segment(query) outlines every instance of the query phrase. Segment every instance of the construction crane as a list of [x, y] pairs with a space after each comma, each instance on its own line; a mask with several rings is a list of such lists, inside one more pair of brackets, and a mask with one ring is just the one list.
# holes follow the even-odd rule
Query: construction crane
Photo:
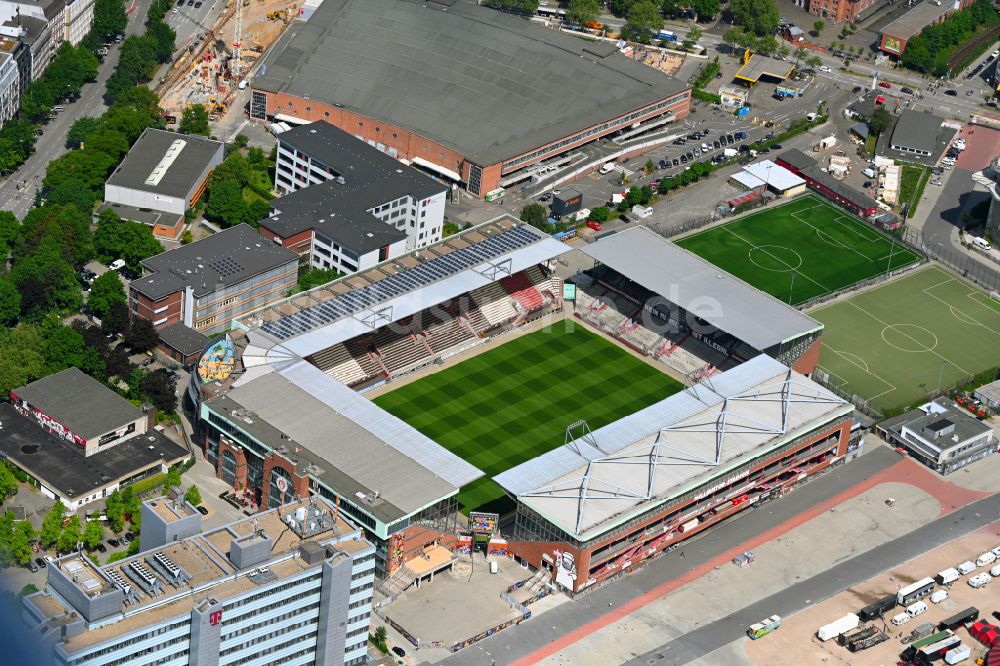
[[231, 70], [235, 79], [241, 78], [242, 74], [241, 46], [242, 36], [242, 31], [243, 9], [244, 4], [243, 0], [236, 0], [236, 6], [235, 27], [233, 47], [233, 58], [234, 62]]

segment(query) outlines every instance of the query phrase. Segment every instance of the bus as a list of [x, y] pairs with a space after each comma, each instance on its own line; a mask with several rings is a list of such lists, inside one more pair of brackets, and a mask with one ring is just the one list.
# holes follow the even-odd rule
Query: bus
[[927, 577], [897, 591], [897, 603], [901, 606], [907, 606], [929, 594], [933, 591], [935, 584], [934, 579]]
[[748, 627], [746, 632], [749, 638], [756, 640], [780, 628], [781, 624], [781, 617], [777, 615], [773, 615], [759, 623], [755, 623]]

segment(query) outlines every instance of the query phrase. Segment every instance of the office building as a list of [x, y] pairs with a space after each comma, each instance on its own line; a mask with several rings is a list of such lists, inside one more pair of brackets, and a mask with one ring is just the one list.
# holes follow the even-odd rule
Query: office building
[[203, 335], [229, 330], [232, 319], [283, 298], [297, 281], [298, 256], [292, 251], [264, 238], [249, 225], [240, 224], [197, 241], [151, 257], [142, 262], [143, 276], [129, 283], [129, 303], [131, 316], [150, 320], [159, 329], [179, 322]]
[[284, 506], [210, 530], [201, 531], [200, 516], [188, 503], [166, 497], [144, 502], [141, 553], [102, 567], [80, 552], [67, 555], [48, 565], [46, 591], [24, 597], [22, 614], [36, 639], [58, 664], [78, 666], [181, 664], [196, 666], [234, 666], [238, 664], [281, 664], [285, 666], [354, 666], [366, 662], [374, 579], [374, 547], [330, 504], [319, 498], [296, 500], [289, 489]]
[[448, 186], [394, 159], [328, 123], [319, 121], [282, 133], [279, 138], [276, 173], [276, 190], [288, 194], [271, 202], [272, 215], [259, 223], [261, 234], [301, 254], [314, 267], [353, 273], [409, 251], [427, 246], [441, 239]]
[[876, 430], [882, 438], [894, 446], [905, 448], [914, 458], [942, 474], [948, 474], [977, 460], [994, 454], [997, 449], [992, 427], [963, 410], [949, 398], [940, 397], [900, 416], [889, 419], [877, 425]]

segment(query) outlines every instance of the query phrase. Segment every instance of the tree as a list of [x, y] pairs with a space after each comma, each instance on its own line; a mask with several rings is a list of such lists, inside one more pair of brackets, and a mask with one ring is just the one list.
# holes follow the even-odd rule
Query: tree
[[102, 320], [113, 302], [123, 303], [127, 302], [124, 286], [118, 274], [113, 271], [109, 271], [97, 277], [92, 284], [88, 300], [88, 308], [93, 315]]
[[160, 411], [167, 413], [173, 413], [177, 408], [176, 381], [163, 369], [159, 369], [144, 376], [140, 382], [140, 393]]
[[21, 312], [21, 295], [17, 288], [11, 280], [4, 278], [0, 278], [0, 325], [5, 326], [9, 326], [15, 324]]
[[155, 326], [148, 320], [141, 318], [136, 318], [133, 322], [125, 337], [125, 342], [134, 352], [141, 353], [145, 353], [154, 349], [158, 343], [159, 338]]
[[13, 328], [0, 328], [0, 394], [7, 395], [10, 390], [44, 376], [44, 367], [45, 363], [41, 350], [44, 342], [38, 326], [26, 323], [21, 323]]
[[26, 564], [30, 561], [33, 554], [32, 543], [37, 539], [37, 534], [29, 521], [25, 520], [16, 522], [10, 538], [9, 549], [13, 560], [22, 565]]
[[702, 30], [696, 27], [691, 28], [684, 37], [683, 44], [686, 49], [692, 49], [697, 43], [703, 34]]
[[50, 547], [57, 542], [63, 530], [62, 525], [67, 509], [58, 499], [43, 520], [43, 522], [39, 537], [41, 543], [44, 548]]
[[47, 193], [46, 203], [52, 205], [71, 205], [86, 213], [90, 214], [99, 198], [98, 193], [82, 181], [76, 178], [71, 178], [58, 184]]
[[226, 226], [232, 226], [243, 222], [247, 215], [247, 205], [242, 194], [242, 185], [234, 179], [226, 179], [212, 182], [209, 186], [208, 202], [205, 211], [205, 216], [211, 219], [220, 221]]
[[826, 23], [822, 20], [818, 20], [813, 23], [813, 29], [811, 32], [812, 36], [818, 37], [824, 28]]
[[[127, 304], [123, 302], [112, 302], [105, 312], [105, 316], [101, 320], [101, 329], [108, 335], [115, 335], [124, 334], [128, 332], [130, 328], [130, 319]], [[105, 360], [108, 366], [108, 372], [112, 375], [122, 376], [113, 370], [120, 367], [120, 365], [113, 365], [111, 357]], [[124, 361], [128, 361], [128, 356], [126, 352]]]
[[813, 55], [805, 59], [805, 64], [811, 67], [818, 67], [822, 64], [822, 60], [817, 56]]
[[597, 21], [601, 13], [601, 7], [600, 0], [570, 0], [566, 10], [566, 18], [571, 22], [578, 24], [585, 24]]
[[795, 60], [795, 67], [797, 68], [800, 61], [803, 60], [809, 56], [810, 51], [803, 46], [800, 45], [795, 48], [794, 52]]
[[44, 343], [42, 351], [45, 362], [45, 374], [53, 374], [69, 367], [81, 367], [84, 363], [85, 348], [82, 335], [72, 328], [64, 325], [57, 320], [52, 323], [46, 322], [42, 332]]
[[73, 149], [81, 147], [90, 135], [103, 127], [102, 121], [99, 118], [84, 116], [75, 121], [70, 127], [66, 136], [66, 147]]
[[86, 526], [83, 532], [82, 539], [85, 547], [89, 550], [95, 549], [101, 542], [104, 536], [103, 527], [100, 520], [93, 520], [87, 522]]
[[661, 14], [659, 8], [653, 0], [639, 0], [630, 7], [627, 16], [627, 23], [629, 28], [635, 33], [646, 34], [659, 31], [663, 26], [663, 19]]
[[244, 134], [240, 133], [235, 136], [233, 140], [232, 145], [235, 150], [241, 149], [247, 146], [249, 142], [249, 138]]
[[186, 502], [187, 502], [194, 506], [199, 506], [202, 502], [199, 489], [196, 485], [192, 484], [186, 492], [184, 497]]
[[117, 488], [105, 498], [105, 513], [108, 519], [109, 525], [114, 532], [121, 532], [124, 527], [124, 507], [121, 493]]
[[785, 43], [781, 43], [775, 53], [776, 56], [782, 59], [786, 59], [790, 53], [790, 49]]
[[164, 251], [163, 245], [153, 236], [151, 230], [147, 225], [122, 219], [112, 210], [104, 210], [99, 216], [94, 237], [94, 250], [97, 258], [106, 263], [121, 258], [132, 270], [137, 270], [142, 260]]
[[122, 0], [95, 0], [94, 7], [94, 20], [91, 31], [103, 40], [111, 39], [118, 34], [123, 34], [127, 26], [127, 15], [124, 9], [124, 4]]
[[57, 551], [64, 553], [74, 552], [82, 538], [81, 523], [79, 517], [74, 513], [68, 520], [57, 541]]
[[759, 37], [773, 34], [777, 29], [780, 16], [774, 0], [731, 0], [730, 9], [737, 25], [743, 27], [745, 31]]
[[147, 29], [145, 36], [151, 40], [154, 48], [154, 52], [157, 62], [162, 63], [168, 63], [172, 60], [176, 36], [176, 32], [167, 24], [160, 20], [149, 23]]
[[180, 123], [179, 128], [182, 133], [208, 136], [210, 133], [208, 113], [204, 105], [198, 104], [194, 104], [184, 110]]
[[180, 469], [177, 467], [172, 467], [167, 473], [163, 485], [163, 493], [167, 495], [172, 488], [180, 487], [182, 483]]
[[543, 230], [548, 217], [546, 209], [543, 205], [536, 203], [530, 203], [522, 208], [521, 217], [522, 221], [532, 226]]
[[892, 119], [889, 113], [885, 108], [880, 106], [872, 114], [867, 123], [870, 133], [874, 135], [878, 135], [885, 131], [892, 124]]
[[18, 483], [17, 479], [6, 462], [0, 462], [0, 504], [9, 497], [13, 496], [18, 491]]
[[690, 8], [698, 14], [698, 21], [703, 22], [709, 21], [719, 13], [721, 9], [720, 0], [690, 0]]
[[531, 14], [538, 10], [539, 0], [487, 0], [485, 4], [491, 7], [504, 10], [527, 14]]
[[779, 46], [776, 38], [772, 35], [766, 35], [757, 39], [756, 49], [761, 53], [765, 55], [769, 55], [775, 52]]
[[753, 48], [756, 44], [756, 38], [739, 27], [734, 27], [727, 30], [722, 39], [731, 47], [734, 52], [741, 48]]

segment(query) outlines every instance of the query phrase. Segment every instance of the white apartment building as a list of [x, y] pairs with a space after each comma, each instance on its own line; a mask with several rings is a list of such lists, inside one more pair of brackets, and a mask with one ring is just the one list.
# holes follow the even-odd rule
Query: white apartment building
[[20, 105], [20, 72], [15, 58], [11, 53], [0, 51], [0, 127], [16, 114]]
[[286, 195], [271, 202], [272, 215], [260, 223], [260, 233], [297, 252], [316, 268], [332, 268], [347, 273], [363, 270], [380, 262], [441, 240], [448, 187], [322, 120], [284, 132], [279, 136], [275, 188]]
[[365, 663], [375, 574], [375, 548], [324, 499], [317, 497], [285, 503], [283, 510], [275, 509], [202, 533], [200, 513], [177, 497], [144, 502], [142, 546], [138, 555], [100, 567], [82, 553], [70, 554], [49, 565], [47, 591], [25, 597], [23, 614], [39, 644], [51, 646], [53, 663], [62, 666], [151, 666], [158, 664], [201, 666], [269, 665], [298, 666], [353, 666]]
[[94, 0], [0, 0], [0, 22], [14, 21], [18, 18], [22, 19], [29, 17], [46, 21], [52, 37], [52, 48], [53, 52], [64, 41], [69, 41], [73, 46], [77, 46], [91, 29], [94, 19]]

